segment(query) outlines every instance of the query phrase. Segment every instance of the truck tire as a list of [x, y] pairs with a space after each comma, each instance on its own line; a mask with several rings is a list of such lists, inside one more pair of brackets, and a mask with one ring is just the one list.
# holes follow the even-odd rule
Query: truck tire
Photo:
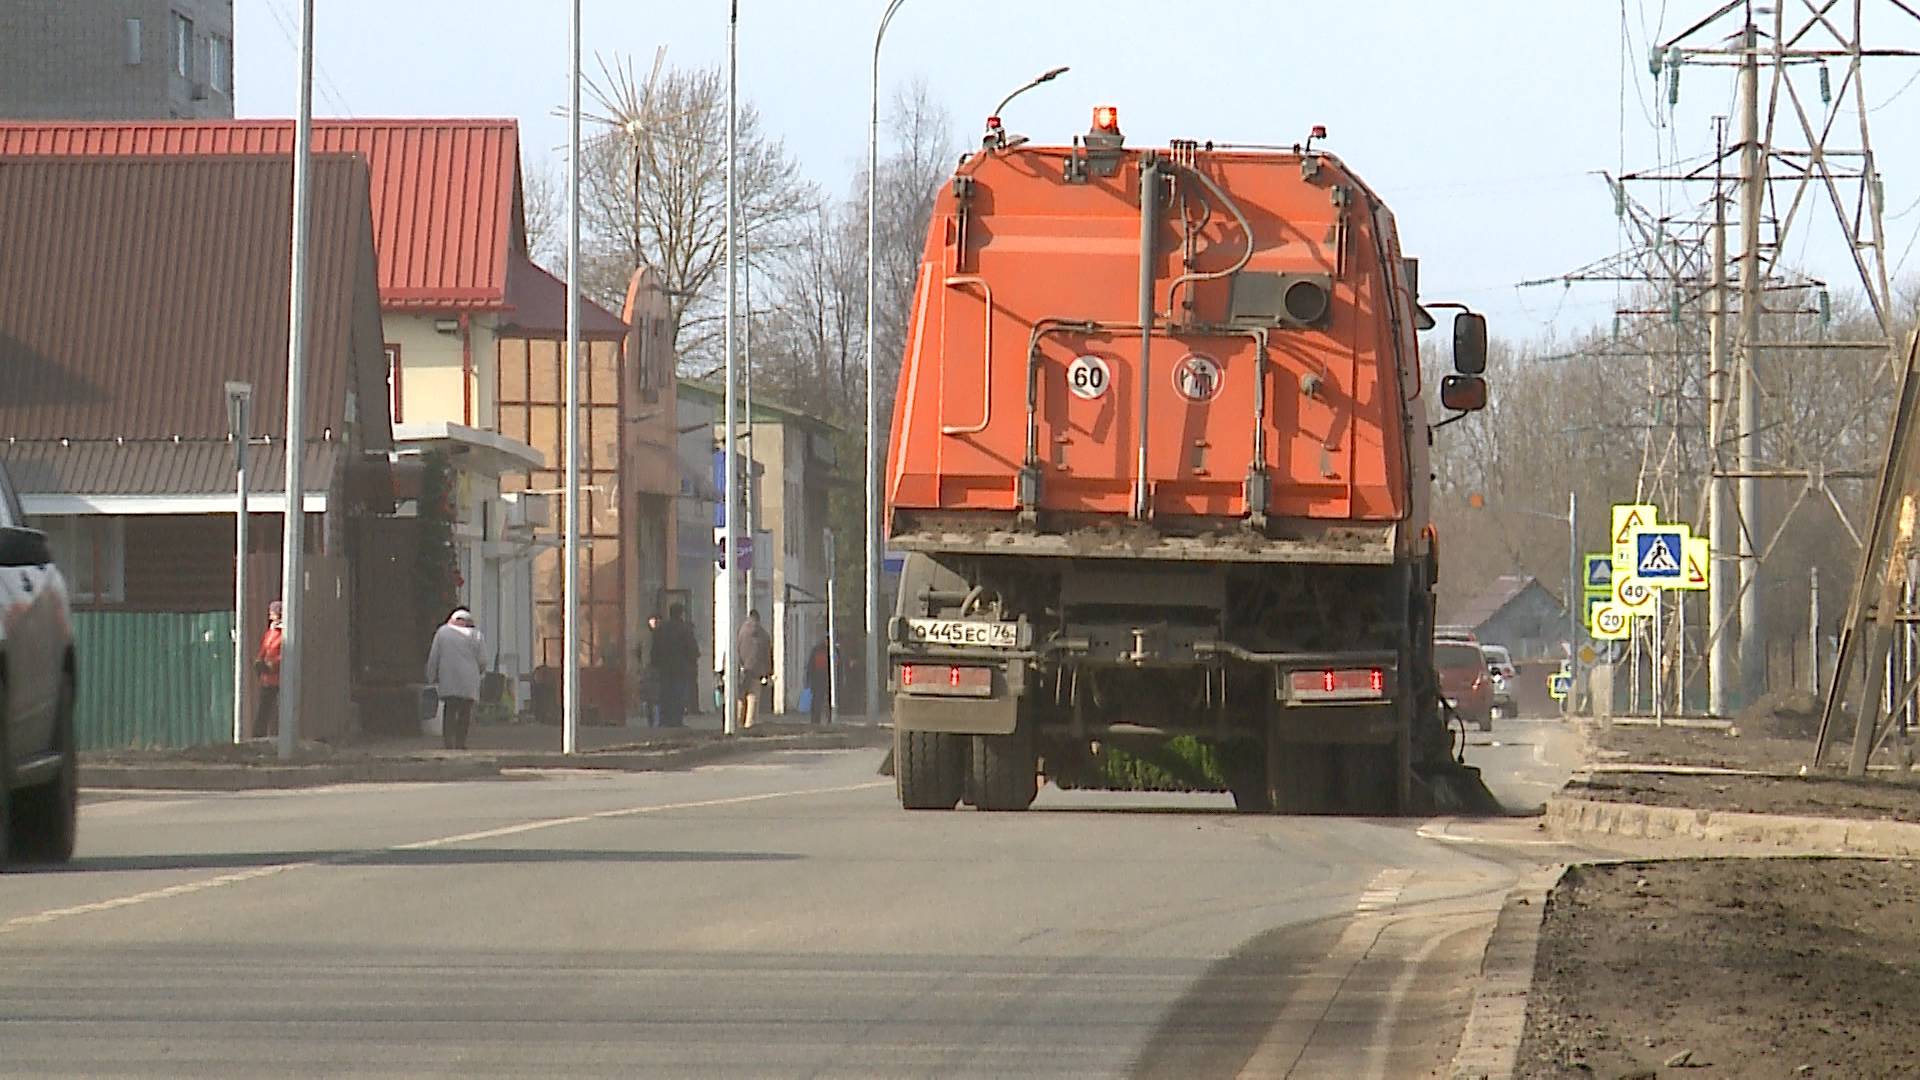
[[56, 776], [42, 783], [15, 793], [16, 806], [11, 824], [16, 833], [12, 849], [20, 860], [50, 864], [64, 864], [72, 858], [77, 839], [77, 757], [74, 733], [74, 680], [70, 674], [63, 677], [55, 724], [56, 747], [61, 755], [61, 764]]
[[895, 730], [894, 760], [897, 794], [903, 808], [911, 810], [953, 810], [960, 800], [964, 785], [963, 761], [964, 737], [938, 733]]
[[1019, 730], [1007, 736], [972, 736], [972, 803], [982, 811], [1023, 811], [1030, 807], [1038, 792], [1038, 761], [1030, 728], [1022, 724]]
[[1225, 757], [1224, 778], [1238, 812], [1266, 814], [1274, 811], [1273, 789], [1268, 773], [1268, 757], [1266, 740], [1255, 743], [1245, 743], [1233, 746]]

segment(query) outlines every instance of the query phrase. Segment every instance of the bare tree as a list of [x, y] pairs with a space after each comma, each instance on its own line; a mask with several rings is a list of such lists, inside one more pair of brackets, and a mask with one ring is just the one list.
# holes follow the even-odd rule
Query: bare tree
[[[610, 127], [583, 151], [582, 182], [583, 225], [590, 238], [583, 256], [583, 286], [604, 302], [618, 305], [633, 269], [643, 265], [659, 273], [670, 294], [670, 314], [683, 370], [704, 370], [718, 362], [723, 331], [726, 223], [727, 97], [724, 71], [716, 68], [665, 69], [643, 86], [610, 74], [611, 87], [598, 88]], [[737, 156], [736, 195], [756, 250], [778, 253], [790, 243], [790, 226], [807, 218], [819, 199], [780, 140], [767, 133], [755, 108], [743, 103], [736, 122]]]
[[529, 257], [536, 263], [556, 273], [563, 273], [565, 242], [566, 194], [561, 170], [551, 163], [543, 161], [523, 164], [522, 178], [525, 230]]
[[[867, 183], [862, 169], [845, 198], [820, 207], [795, 229], [771, 279], [770, 299], [773, 312], [765, 322], [765, 337], [756, 336], [756, 372], [764, 371], [789, 390], [796, 405], [818, 401], [823, 414], [850, 422], [863, 415], [866, 301]], [[951, 175], [958, 152], [950, 116], [934, 101], [925, 81], [916, 81], [895, 92], [886, 120], [888, 136], [877, 184], [875, 358], [884, 417], [889, 416], [909, 324], [913, 291], [937, 192]]]

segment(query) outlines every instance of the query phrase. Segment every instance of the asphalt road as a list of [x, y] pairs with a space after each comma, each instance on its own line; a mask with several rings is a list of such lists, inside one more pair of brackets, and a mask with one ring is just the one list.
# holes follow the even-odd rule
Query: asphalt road
[[[1457, 1042], [1494, 910], [1520, 872], [1555, 855], [1530, 824], [1235, 816], [1227, 799], [1046, 792], [1030, 814], [908, 814], [896, 808], [876, 750], [785, 754], [678, 774], [550, 774], [518, 780], [237, 794], [88, 793], [77, 860], [67, 869], [0, 875], [0, 1075], [340, 1075], [1405, 1077], [1442, 1071]], [[1538, 804], [1572, 762], [1572, 742], [1560, 724], [1508, 721], [1472, 753], [1511, 804]]]

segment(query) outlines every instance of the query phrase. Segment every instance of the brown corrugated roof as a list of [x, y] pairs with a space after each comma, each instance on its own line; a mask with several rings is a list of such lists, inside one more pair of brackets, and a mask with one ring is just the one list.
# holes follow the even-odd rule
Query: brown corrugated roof
[[[513, 119], [371, 119], [314, 121], [313, 148], [316, 153], [355, 153], [368, 161], [382, 303], [389, 308], [499, 310], [509, 305], [507, 281], [510, 256], [525, 250], [516, 123]], [[291, 158], [295, 126], [288, 120], [218, 120], [214, 121], [66, 122], [0, 122], [0, 155], [120, 156], [263, 155]]]
[[[235, 459], [231, 444], [225, 441], [92, 441], [0, 440], [0, 458], [19, 495], [138, 496], [231, 494], [235, 485]], [[256, 444], [249, 448], [249, 491], [264, 495], [284, 493], [285, 443]], [[330, 491], [339, 445], [309, 442], [304, 463], [303, 486], [309, 493]]]
[[[566, 336], [566, 286], [564, 282], [523, 255], [517, 253], [510, 259], [507, 290], [513, 306], [502, 322], [502, 333], [509, 336], [542, 339], [560, 339]], [[586, 340], [621, 340], [627, 332], [627, 324], [583, 295], [580, 301], [580, 334]]]
[[1440, 622], [1444, 625], [1479, 627], [1491, 619], [1529, 589], [1537, 586], [1552, 599], [1554, 595], [1537, 581], [1536, 577], [1521, 575], [1505, 575], [1496, 578], [1483, 589], [1461, 600], [1444, 612]]
[[[284, 424], [291, 222], [291, 163], [270, 158], [190, 159], [0, 158], [0, 439], [143, 438], [225, 439], [227, 424], [223, 383], [238, 379], [254, 384], [254, 430], [271, 431]], [[365, 162], [350, 156], [321, 156], [313, 164], [307, 437], [344, 437], [349, 386], [356, 388], [360, 445], [380, 451], [391, 446]]]

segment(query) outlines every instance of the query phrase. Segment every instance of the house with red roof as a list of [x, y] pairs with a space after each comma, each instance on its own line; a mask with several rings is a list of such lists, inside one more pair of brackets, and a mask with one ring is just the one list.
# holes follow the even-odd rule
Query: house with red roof
[[[454, 531], [462, 597], [499, 648], [499, 669], [524, 684], [550, 680], [562, 657], [559, 493], [563, 473], [565, 285], [528, 257], [516, 121], [509, 119], [315, 120], [313, 151], [359, 155], [368, 166], [387, 381], [387, 404], [399, 453], [444, 452], [460, 474]], [[653, 337], [631, 335], [624, 320], [583, 298], [582, 445], [583, 506], [582, 647], [587, 693], [596, 715], [609, 722], [624, 720], [633, 648], [645, 618], [673, 586], [673, 500], [680, 490], [678, 473], [652, 467], [646, 445], [673, 446], [673, 356]], [[295, 131], [290, 120], [0, 123], [0, 156], [291, 156]]]

